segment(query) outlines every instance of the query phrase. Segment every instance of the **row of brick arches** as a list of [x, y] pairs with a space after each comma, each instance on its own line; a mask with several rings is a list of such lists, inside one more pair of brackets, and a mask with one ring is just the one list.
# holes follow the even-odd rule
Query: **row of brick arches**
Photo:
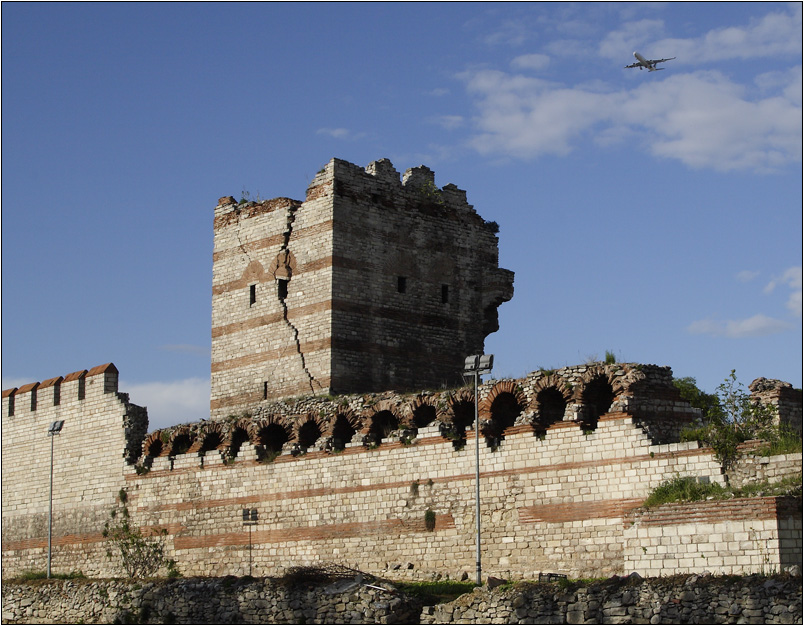
[[[383, 400], [358, 414], [345, 407], [332, 405], [332, 414], [271, 415], [263, 419], [245, 417], [235, 421], [208, 421], [152, 432], [143, 443], [144, 457], [172, 456], [218, 450], [233, 459], [246, 441], [256, 447], [260, 459], [270, 459], [284, 452], [300, 454], [313, 447], [333, 451], [342, 450], [349, 442], [358, 442], [371, 449], [393, 437], [402, 442], [411, 441], [421, 428], [437, 424], [441, 435], [460, 444], [465, 438], [466, 431], [474, 426], [474, 390], [465, 388], [452, 392], [421, 394], [407, 401]], [[608, 412], [617, 395], [623, 391], [614, 380], [601, 373], [572, 389], [564, 380], [549, 376], [539, 381], [530, 400], [515, 381], [500, 381], [479, 399], [478, 410], [481, 433], [491, 446], [498, 442], [506, 430], [518, 423], [529, 423], [536, 434], [543, 434], [551, 425], [564, 419], [570, 404], [576, 405], [582, 429], [595, 429], [599, 416]]]

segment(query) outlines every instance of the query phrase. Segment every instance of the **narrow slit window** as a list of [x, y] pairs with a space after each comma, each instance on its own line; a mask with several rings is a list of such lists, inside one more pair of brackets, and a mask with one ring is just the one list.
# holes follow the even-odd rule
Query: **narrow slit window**
[[15, 400], [13, 393], [9, 397], [8, 411], [8, 415], [9, 417], [14, 416], [15, 412], [15, 404], [14, 400]]
[[268, 383], [266, 380], [263, 384], [263, 398], [265, 401], [268, 397]]
[[407, 285], [407, 278], [403, 276], [398, 276], [397, 281], [397, 289], [398, 293], [406, 293]]
[[56, 406], [60, 405], [60, 385], [55, 383], [54, 387], [53, 398], [53, 405]]
[[280, 300], [285, 300], [288, 295], [288, 280], [277, 279], [277, 294]]
[[446, 305], [449, 301], [449, 285], [445, 284], [441, 286], [441, 302]]
[[256, 302], [256, 284], [252, 284], [249, 288], [249, 298], [250, 306], [254, 305]]
[[78, 400], [80, 401], [85, 399], [85, 378], [81, 377], [78, 381]]

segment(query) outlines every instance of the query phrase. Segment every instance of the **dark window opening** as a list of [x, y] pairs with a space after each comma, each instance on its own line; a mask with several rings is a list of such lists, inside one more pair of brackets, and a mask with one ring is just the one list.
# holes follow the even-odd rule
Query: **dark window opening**
[[31, 402], [30, 409], [32, 412], [37, 410], [37, 396], [36, 389], [35, 389], [31, 391]]
[[82, 377], [78, 379], [78, 400], [80, 401], [85, 399], [85, 379], [86, 378]]
[[486, 429], [491, 431], [492, 436], [498, 436], [503, 433], [506, 429], [514, 425], [517, 418], [522, 413], [522, 408], [513, 394], [509, 393], [500, 393], [495, 399], [490, 407], [491, 419], [491, 423]]
[[14, 401], [15, 399], [13, 394], [9, 396], [8, 415], [9, 417], [14, 416], [15, 407], [14, 405]]
[[163, 451], [164, 445], [161, 439], [154, 439], [146, 451], [146, 456], [157, 457], [161, 455]]
[[350, 442], [355, 434], [356, 431], [349, 422], [347, 418], [339, 414], [335, 421], [332, 433], [332, 450], [343, 450], [346, 444]]
[[593, 429], [597, 428], [597, 422], [598, 418], [607, 413], [615, 399], [615, 395], [612, 386], [604, 376], [597, 376], [586, 385], [582, 395], [582, 402], [584, 406], [582, 421], [585, 427]]
[[400, 293], [404, 293], [406, 292], [407, 284], [407, 278], [403, 276], [398, 276], [397, 281], [397, 291]]
[[284, 301], [288, 295], [288, 283], [289, 281], [281, 279], [277, 279], [277, 294], [279, 299]]
[[56, 406], [60, 405], [60, 384], [55, 384], [54, 387], [53, 405]]
[[193, 442], [193, 441], [189, 434], [180, 433], [170, 443], [170, 456], [174, 456], [187, 453]]
[[256, 302], [256, 284], [252, 285], [250, 285], [249, 290], [249, 298], [250, 306], [254, 305]]
[[413, 413], [413, 423], [416, 428], [422, 428], [428, 426], [436, 420], [436, 408], [433, 406], [424, 404], [418, 407]]
[[228, 452], [228, 456], [233, 459], [238, 455], [242, 444], [249, 442], [249, 437], [247, 432], [244, 428], [236, 427], [231, 436], [231, 441]]
[[371, 424], [368, 433], [364, 442], [368, 447], [377, 446], [381, 444], [383, 439], [387, 438], [391, 433], [399, 427], [398, 420], [394, 414], [386, 410], [375, 414], [371, 419]]
[[223, 438], [220, 432], [209, 432], [205, 437], [199, 451], [200, 453], [204, 453], [218, 449], [223, 443]]
[[268, 399], [268, 383], [266, 380], [263, 384], [263, 398], [264, 400]]
[[555, 387], [549, 387], [541, 390], [536, 397], [539, 407], [539, 414], [538, 421], [541, 427], [545, 429], [551, 425], [564, 419], [567, 403], [562, 393]]
[[446, 305], [449, 301], [449, 285], [445, 284], [441, 286], [441, 302]]
[[321, 437], [321, 431], [317, 423], [312, 420], [307, 420], [298, 430], [298, 443], [304, 450], [314, 445], [317, 440]]
[[257, 434], [257, 439], [258, 443], [257, 450], [258, 461], [263, 462], [271, 462], [280, 455], [284, 444], [290, 439], [289, 435], [286, 429], [278, 424], [273, 423], [262, 427]]

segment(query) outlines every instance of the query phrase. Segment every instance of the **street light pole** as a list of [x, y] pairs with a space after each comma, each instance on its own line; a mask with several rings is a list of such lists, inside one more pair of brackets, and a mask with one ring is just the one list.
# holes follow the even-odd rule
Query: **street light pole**
[[493, 361], [493, 355], [473, 355], [465, 358], [464, 375], [472, 375], [474, 383], [474, 406], [475, 444], [475, 492], [476, 514], [476, 582], [478, 586], [482, 585], [481, 546], [481, 516], [480, 493], [480, 442], [478, 398], [479, 375], [491, 372]]
[[48, 435], [51, 440], [50, 463], [49, 509], [48, 518], [48, 541], [47, 564], [47, 579], [51, 578], [52, 542], [52, 519], [53, 483], [54, 449], [54, 437], [59, 434], [64, 424], [63, 419], [52, 423], [48, 430]]

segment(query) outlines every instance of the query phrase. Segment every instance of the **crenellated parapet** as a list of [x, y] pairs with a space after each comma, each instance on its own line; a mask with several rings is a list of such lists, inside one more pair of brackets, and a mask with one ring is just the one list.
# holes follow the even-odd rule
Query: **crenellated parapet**
[[9, 436], [18, 429], [24, 430], [36, 424], [46, 426], [53, 421], [62, 420], [73, 423], [89, 424], [101, 418], [98, 413], [114, 405], [118, 407], [125, 440], [123, 457], [132, 462], [140, 455], [141, 443], [147, 432], [148, 419], [146, 410], [129, 402], [128, 394], [118, 392], [119, 372], [113, 363], [108, 363], [86, 370], [82, 370], [2, 391], [2, 411], [3, 429]]

